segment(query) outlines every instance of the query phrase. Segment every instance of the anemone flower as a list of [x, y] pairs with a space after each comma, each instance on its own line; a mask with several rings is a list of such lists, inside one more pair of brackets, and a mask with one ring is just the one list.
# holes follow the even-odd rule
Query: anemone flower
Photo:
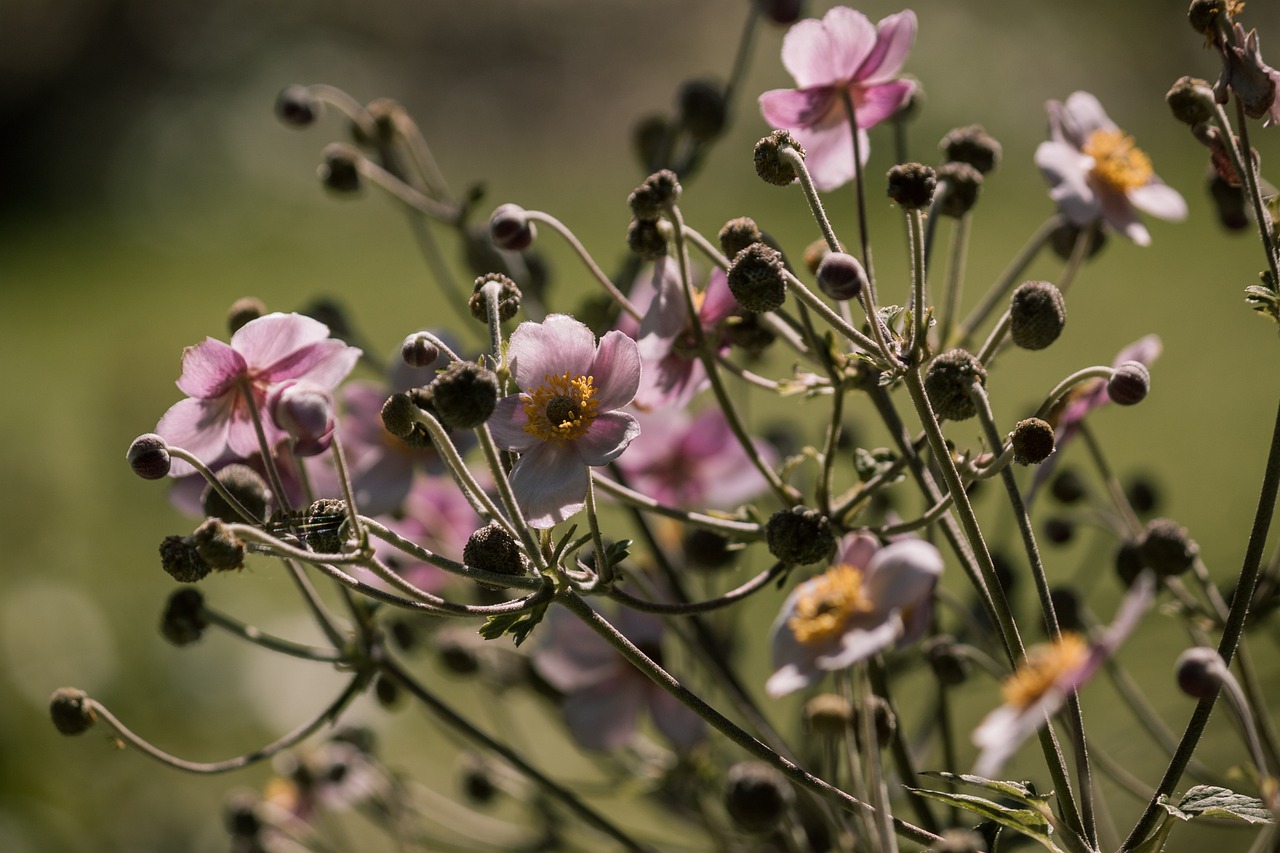
[[918, 539], [899, 540], [881, 547], [875, 538], [861, 533], [845, 536], [834, 564], [826, 571], [800, 584], [787, 598], [773, 626], [771, 639], [775, 671], [766, 684], [766, 691], [775, 698], [812, 685], [827, 671], [842, 670], [892, 645], [909, 643], [921, 637], [927, 627], [933, 591], [944, 567], [942, 558], [935, 546]]
[[1048, 101], [1051, 138], [1037, 147], [1035, 162], [1050, 184], [1050, 196], [1074, 226], [1084, 227], [1101, 220], [1139, 245], [1150, 245], [1150, 234], [1137, 216], [1139, 210], [1167, 220], [1180, 221], [1187, 216], [1187, 206], [1181, 195], [1161, 181], [1154, 173], [1150, 159], [1106, 114], [1096, 97], [1086, 92], [1074, 92], [1064, 103]]
[[640, 432], [634, 416], [618, 410], [632, 401], [641, 381], [641, 362], [635, 341], [618, 331], [607, 332], [598, 344], [589, 328], [569, 315], [553, 314], [540, 323], [523, 322], [511, 336], [508, 351], [516, 383], [523, 391], [500, 399], [489, 424], [498, 447], [521, 454], [511, 473], [511, 485], [531, 527], [550, 528], [582, 509], [589, 484], [588, 467], [607, 464], [617, 458]]
[[844, 104], [845, 92], [854, 108], [860, 152], [864, 165], [869, 151], [866, 130], [893, 115], [906, 104], [917, 87], [913, 80], [895, 79], [914, 41], [917, 25], [915, 14], [908, 10], [884, 18], [874, 27], [862, 13], [838, 5], [827, 12], [821, 21], [809, 18], [794, 25], [784, 38], [781, 59], [797, 83], [796, 89], [778, 89], [763, 93], [758, 99], [764, 119], [774, 127], [787, 129], [806, 150], [806, 164], [816, 186], [821, 190], [832, 190], [854, 179], [854, 139]]
[[989, 713], [973, 732], [972, 739], [980, 751], [973, 773], [991, 779], [1021, 744], [1063, 706], [1068, 696], [1082, 686], [1133, 630], [1154, 597], [1154, 575], [1145, 570], [1135, 581], [1126, 595], [1112, 624], [1092, 642], [1072, 632], [1064, 632], [1051, 643], [1029, 649], [1024, 661], [1002, 686], [1004, 704]]
[[[160, 420], [155, 431], [171, 444], [188, 450], [210, 466], [229, 459], [246, 459], [261, 450], [253, 418], [260, 421], [268, 447], [274, 448], [288, 434], [273, 422], [266, 409], [267, 398], [277, 386], [299, 379], [330, 391], [350, 373], [362, 351], [330, 336], [326, 325], [304, 315], [271, 313], [250, 321], [233, 334], [229, 344], [210, 338], [184, 351], [178, 387], [189, 396], [173, 405]], [[177, 477], [192, 473], [192, 466], [175, 459], [169, 475]]]

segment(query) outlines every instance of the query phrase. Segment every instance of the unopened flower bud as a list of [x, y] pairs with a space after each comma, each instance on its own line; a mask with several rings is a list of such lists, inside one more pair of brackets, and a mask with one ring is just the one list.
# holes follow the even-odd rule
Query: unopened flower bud
[[632, 141], [635, 154], [642, 168], [653, 169], [663, 164], [669, 158], [669, 149], [672, 130], [669, 122], [664, 116], [654, 115], [639, 121], [632, 130]]
[[627, 237], [628, 248], [639, 258], [646, 261], [655, 261], [668, 255], [668, 245], [672, 232], [671, 226], [666, 220], [633, 218], [628, 228]]
[[473, 287], [473, 293], [469, 300], [469, 308], [472, 316], [487, 324], [489, 317], [486, 292], [496, 289], [490, 285], [497, 285], [498, 316], [501, 321], [508, 321], [517, 314], [521, 306], [522, 294], [520, 289], [512, 279], [499, 273], [490, 273], [476, 278]]
[[778, 25], [785, 26], [792, 24], [799, 20], [803, 15], [805, 0], [755, 0], [762, 15], [771, 22]]
[[727, 774], [725, 797], [725, 807], [738, 829], [751, 833], [764, 833], [774, 828], [786, 815], [794, 801], [794, 792], [789, 783], [778, 771], [762, 762], [748, 761], [731, 766]]
[[228, 332], [233, 334], [249, 322], [266, 314], [268, 310], [262, 300], [255, 297], [244, 297], [235, 301], [228, 310], [227, 318]]
[[419, 426], [415, 419], [415, 406], [408, 393], [398, 393], [390, 396], [381, 409], [380, 415], [384, 428], [391, 434], [401, 438], [405, 438], [413, 433], [415, 428]]
[[861, 263], [852, 255], [842, 252], [829, 252], [819, 263], [816, 275], [817, 283], [822, 292], [833, 299], [840, 300], [856, 299], [867, 284], [867, 275]]
[[527, 561], [519, 544], [498, 524], [490, 524], [472, 533], [463, 549], [463, 560], [467, 565], [493, 573], [512, 576], [521, 576], [525, 574]]
[[327, 326], [331, 337], [349, 342], [357, 338], [358, 336], [348, 310], [338, 299], [327, 296], [318, 296], [300, 308], [298, 312], [322, 323]]
[[1082, 227], [1066, 222], [1054, 229], [1050, 236], [1049, 244], [1056, 255], [1065, 261], [1072, 258], [1078, 241], [1083, 233], [1085, 241], [1084, 258], [1089, 259], [1098, 253], [1105, 245], [1108, 239], [1106, 230], [1099, 220]]
[[494, 244], [499, 248], [510, 251], [522, 251], [530, 246], [537, 236], [536, 226], [528, 220], [524, 207], [509, 203], [501, 205], [492, 213], [489, 223], [489, 233]]
[[629, 195], [628, 202], [635, 217], [642, 220], [652, 220], [661, 217], [663, 213], [678, 202], [681, 192], [681, 186], [675, 173], [664, 169], [651, 175]]
[[213, 570], [198, 552], [195, 546], [187, 537], [172, 535], [163, 539], [160, 549], [162, 566], [168, 574], [181, 583], [195, 583], [207, 576]]
[[198, 641], [209, 625], [203, 607], [203, 595], [194, 587], [182, 587], [171, 593], [162, 617], [160, 629], [165, 639], [176, 646], [184, 646]]
[[278, 118], [285, 123], [297, 127], [304, 127], [314, 122], [323, 111], [323, 104], [314, 95], [309, 87], [301, 85], [289, 85], [278, 94], [275, 105], [275, 111]]
[[961, 349], [953, 349], [934, 358], [927, 369], [924, 384], [927, 395], [934, 412], [939, 419], [964, 420], [976, 415], [976, 408], [969, 395], [969, 388], [975, 381], [979, 384], [985, 386], [987, 374], [981, 363], [970, 353]]
[[1117, 576], [1126, 589], [1130, 587], [1145, 568], [1139, 552], [1139, 542], [1131, 540], [1126, 540], [1119, 545], [1114, 556], [1114, 566]]
[[431, 366], [439, 360], [441, 354], [438, 346], [431, 339], [416, 333], [405, 337], [401, 347], [401, 358], [408, 366], [418, 368], [426, 368]]
[[499, 389], [497, 377], [492, 371], [473, 362], [451, 362], [430, 385], [432, 399], [441, 420], [446, 426], [455, 429], [474, 429], [485, 423], [492, 414], [496, 406]]
[[1043, 527], [1044, 535], [1048, 542], [1057, 545], [1064, 545], [1068, 543], [1074, 538], [1075, 530], [1075, 524], [1070, 519], [1060, 516], [1051, 516], [1044, 521]]
[[731, 262], [738, 253], [752, 244], [762, 241], [761, 233], [755, 221], [748, 217], [738, 217], [725, 223], [718, 233], [718, 238], [721, 249], [727, 259]]
[[329, 448], [335, 427], [334, 404], [332, 395], [328, 389], [315, 383], [304, 380], [290, 380], [273, 387], [266, 400], [267, 409], [274, 423], [294, 440], [293, 453], [302, 457], [318, 455]]
[[202, 496], [202, 506], [205, 515], [230, 523], [249, 521], [260, 522], [266, 520], [272, 496], [264, 478], [253, 469], [243, 463], [231, 463], [218, 471], [215, 476], [218, 481], [236, 500], [250, 518], [244, 518], [213, 486], [207, 486]]
[[1138, 544], [1138, 556], [1144, 566], [1151, 569], [1163, 577], [1177, 576], [1191, 568], [1198, 556], [1198, 546], [1189, 536], [1185, 528], [1170, 519], [1158, 518], [1149, 522]]
[[1138, 475], [1125, 485], [1125, 495], [1135, 512], [1141, 514], [1148, 513], [1156, 509], [1160, 502], [1160, 496], [1158, 484], [1147, 476]]
[[502, 791], [495, 780], [497, 774], [492, 764], [479, 753], [471, 752], [461, 755], [459, 771], [461, 788], [466, 798], [471, 802], [477, 804], [488, 804]]
[[762, 242], [751, 245], [739, 252], [730, 265], [727, 276], [730, 289], [737, 303], [748, 311], [763, 313], [776, 310], [785, 303], [786, 285], [783, 275], [784, 264], [780, 253]]
[[948, 162], [966, 163], [982, 174], [990, 173], [998, 166], [1002, 153], [1002, 146], [979, 125], [973, 125], [955, 129], [945, 135], [939, 146]]
[[1194, 126], [1212, 120], [1216, 114], [1217, 107], [1212, 89], [1206, 81], [1188, 76], [1182, 76], [1166, 94], [1166, 101], [1175, 119], [1190, 126]]
[[1064, 299], [1059, 289], [1051, 283], [1043, 281], [1028, 281], [1021, 284], [1012, 294], [1010, 306], [1010, 333], [1015, 344], [1023, 349], [1038, 350], [1046, 348], [1058, 338], [1065, 324], [1066, 315]]
[[1052, 480], [1050, 484], [1050, 494], [1056, 500], [1065, 504], [1071, 504], [1077, 502], [1087, 494], [1087, 488], [1079, 473], [1074, 468], [1067, 468], [1060, 471]]
[[927, 165], [915, 162], [892, 166], [887, 175], [887, 196], [906, 210], [921, 210], [929, 208], [936, 188], [937, 179], [935, 171]]
[[403, 693], [397, 680], [385, 673], [379, 673], [374, 682], [374, 695], [381, 707], [385, 709], [393, 709], [403, 700]]
[[[1252, 119], [1268, 118], [1269, 123], [1276, 122], [1272, 108], [1276, 101], [1280, 84], [1280, 73], [1265, 63], [1260, 52], [1259, 38], [1256, 30], [1251, 30], [1246, 34], [1242, 25], [1237, 22], [1232, 24], [1231, 37], [1224, 54], [1228, 64], [1229, 83], [1230, 89], [1236, 96], [1246, 115]], [[1219, 82], [1219, 96], [1225, 98], [1224, 76]]]
[[89, 698], [83, 690], [65, 687], [55, 690], [50, 699], [50, 713], [53, 724], [61, 734], [70, 736], [81, 734], [93, 726], [96, 721], [96, 716], [89, 704]]
[[201, 559], [212, 569], [218, 571], [225, 571], [243, 568], [245, 552], [245, 545], [241, 540], [232, 534], [225, 523], [219, 519], [209, 518], [204, 521], [189, 538]]
[[1125, 361], [1116, 368], [1106, 386], [1108, 395], [1112, 401], [1120, 405], [1134, 405], [1145, 399], [1150, 389], [1151, 378], [1148, 368], [1139, 361]]
[[344, 194], [358, 192], [362, 187], [362, 180], [359, 169], [359, 164], [362, 158], [359, 152], [351, 146], [335, 142], [323, 150], [323, 162], [318, 171], [318, 175], [325, 186], [335, 192]]
[[1180, 689], [1192, 698], [1201, 699], [1216, 695], [1222, 684], [1227, 667], [1219, 654], [1214, 648], [1201, 646], [1185, 650], [1179, 657], [1175, 665], [1176, 680]]
[[1215, 25], [1215, 21], [1219, 15], [1225, 13], [1227, 0], [1192, 0], [1187, 13], [1189, 22], [1194, 30], [1202, 34], [1209, 35]]
[[804, 705], [803, 714], [805, 725], [809, 731], [830, 739], [840, 739], [847, 735], [854, 722], [854, 709], [852, 703], [844, 697], [834, 693], [824, 693], [813, 697]]
[[677, 98], [678, 108], [681, 124], [695, 142], [706, 142], [718, 137], [726, 125], [727, 109], [723, 87], [713, 81], [703, 79], [686, 81], [680, 88]]
[[165, 440], [157, 434], [145, 434], [133, 440], [127, 452], [127, 459], [132, 470], [141, 478], [150, 480], [161, 479], [169, 473], [171, 466], [171, 459]]
[[1063, 631], [1067, 631], [1082, 634], [1087, 628], [1083, 619], [1081, 595], [1075, 590], [1069, 587], [1060, 586], [1050, 589], [1050, 598], [1059, 627]]
[[768, 521], [765, 528], [767, 546], [770, 553], [784, 563], [795, 565], [805, 565], [819, 562], [830, 557], [837, 544], [829, 519], [819, 511], [801, 506], [776, 511]]
[[820, 238], [811, 242], [805, 247], [802, 258], [805, 267], [812, 275], [816, 276], [819, 267], [822, 261], [831, 251], [826, 241]]
[[956, 639], [949, 635], [939, 635], [930, 638], [925, 642], [922, 649], [924, 657], [940, 684], [947, 686], [956, 686], [967, 681], [972, 666], [968, 658], [961, 654]]
[[721, 326], [721, 330], [727, 343], [751, 356], [759, 356], [775, 342], [777, 336], [774, 330], [762, 322], [759, 314], [751, 312], [740, 312], [727, 318]]
[[1047, 422], [1039, 418], [1028, 418], [1017, 423], [1011, 435], [1014, 462], [1024, 465], [1032, 465], [1041, 463], [1052, 454], [1055, 448], [1055, 435], [1053, 427]]
[[969, 212], [975, 205], [979, 196], [983, 181], [982, 172], [967, 163], [957, 161], [944, 164], [937, 169], [937, 180], [946, 183], [946, 192], [941, 201], [938, 210], [942, 215], [958, 218]]
[[757, 174], [766, 182], [778, 186], [786, 186], [796, 180], [797, 174], [794, 167], [781, 153], [782, 148], [792, 148], [802, 159], [805, 155], [804, 148], [786, 130], [778, 129], [759, 140], [754, 149], [754, 161]]

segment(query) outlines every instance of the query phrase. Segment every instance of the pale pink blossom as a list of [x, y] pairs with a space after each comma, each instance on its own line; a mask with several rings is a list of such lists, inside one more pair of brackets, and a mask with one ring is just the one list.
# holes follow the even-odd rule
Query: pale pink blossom
[[1039, 144], [1034, 160], [1050, 185], [1050, 196], [1073, 225], [1081, 228], [1100, 220], [1139, 245], [1150, 245], [1150, 234], [1137, 215], [1139, 210], [1167, 220], [1179, 221], [1187, 216], [1187, 204], [1178, 192], [1165, 184], [1155, 175], [1149, 158], [1106, 114], [1096, 97], [1086, 92], [1074, 92], [1064, 103], [1048, 101], [1050, 140]]
[[846, 92], [854, 107], [861, 156], [864, 164], [869, 151], [866, 130], [893, 115], [907, 103], [917, 86], [912, 80], [895, 79], [914, 41], [918, 21], [910, 9], [887, 17], [874, 26], [864, 14], [840, 5], [828, 11], [822, 20], [808, 19], [798, 22], [785, 35], [782, 50], [782, 63], [795, 79], [797, 88], [772, 90], [760, 95], [759, 102], [764, 119], [772, 126], [789, 130], [806, 151], [806, 164], [816, 186], [822, 190], [834, 189], [852, 180], [855, 174], [853, 137], [843, 101]]
[[597, 344], [591, 329], [569, 315], [553, 314], [540, 323], [523, 322], [510, 337], [508, 352], [515, 381], [522, 391], [501, 399], [488, 423], [498, 447], [521, 454], [511, 473], [511, 485], [530, 526], [548, 529], [582, 509], [585, 501], [590, 468], [614, 461], [640, 432], [635, 417], [619, 410], [633, 400], [641, 380], [641, 362], [635, 341], [617, 330], [606, 333]]

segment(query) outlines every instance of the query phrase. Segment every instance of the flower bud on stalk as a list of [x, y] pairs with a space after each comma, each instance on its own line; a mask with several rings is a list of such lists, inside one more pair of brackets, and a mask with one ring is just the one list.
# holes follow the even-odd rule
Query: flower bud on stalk
[[816, 509], [799, 506], [789, 509], [779, 510], [768, 521], [765, 528], [767, 547], [771, 554], [785, 563], [803, 565], [815, 563], [828, 558], [836, 548], [836, 538], [828, 518]]
[[778, 186], [787, 186], [797, 179], [795, 168], [781, 153], [782, 148], [791, 148], [803, 158], [806, 151], [787, 130], [778, 129], [758, 141], [754, 149], [754, 161], [757, 175], [766, 182]]
[[309, 87], [301, 85], [290, 85], [281, 91], [277, 97], [275, 111], [278, 118], [285, 123], [300, 128], [311, 124], [323, 113], [323, 104], [314, 95]]
[[485, 423], [493, 413], [497, 402], [499, 387], [496, 375], [490, 370], [472, 362], [452, 362], [429, 386], [432, 401], [443, 423], [453, 429], [474, 429]]
[[784, 818], [794, 801], [794, 791], [784, 777], [771, 767], [761, 762], [751, 761], [737, 764], [728, 770], [725, 796], [725, 807], [736, 826], [745, 832], [762, 833], [771, 830]]
[[929, 166], [919, 163], [908, 163], [894, 166], [889, 171], [887, 177], [887, 193], [889, 198], [907, 210], [920, 210], [927, 209], [931, 202], [936, 188], [937, 178], [935, 171]]
[[511, 251], [522, 251], [530, 246], [536, 238], [537, 233], [534, 223], [528, 221], [525, 210], [520, 206], [508, 203], [501, 205], [492, 213], [489, 223], [490, 236], [494, 244], [501, 249]]
[[167, 448], [167, 444], [163, 438], [154, 434], [145, 434], [135, 439], [130, 446], [126, 457], [133, 471], [141, 478], [150, 480], [161, 479], [169, 473], [171, 465], [171, 458]]
[[1151, 379], [1149, 369], [1139, 361], [1126, 361], [1118, 366], [1107, 384], [1107, 393], [1111, 400], [1120, 405], [1134, 405], [1142, 401], [1149, 393]]
[[1065, 304], [1061, 292], [1053, 284], [1043, 281], [1028, 281], [1020, 285], [1012, 294], [1010, 306], [1010, 334], [1015, 344], [1023, 349], [1038, 350], [1046, 348], [1058, 338], [1065, 325]]
[[53, 693], [50, 702], [50, 712], [53, 723], [60, 733], [68, 736], [81, 734], [93, 726], [96, 721], [96, 716], [88, 704], [89, 698], [85, 692], [74, 688], [60, 688]]
[[1002, 146], [979, 125], [973, 125], [955, 129], [946, 134], [939, 144], [947, 161], [968, 164], [981, 174], [991, 173], [998, 165], [1002, 154]]
[[203, 595], [194, 587], [183, 587], [173, 592], [168, 600], [161, 622], [161, 632], [165, 639], [176, 646], [184, 646], [198, 641], [209, 626], [203, 607]]
[[867, 275], [861, 264], [854, 256], [841, 252], [831, 252], [821, 259], [817, 269], [816, 278], [820, 290], [829, 297], [839, 300], [849, 300], [857, 298], [867, 283]]
[[977, 410], [969, 396], [968, 389], [974, 380], [985, 387], [986, 381], [986, 370], [973, 355], [963, 349], [954, 349], [938, 356], [930, 363], [925, 376], [924, 387], [932, 408], [939, 419], [964, 420], [974, 416]]
[[752, 244], [738, 253], [728, 270], [727, 276], [730, 289], [739, 305], [748, 311], [762, 313], [777, 310], [785, 303], [786, 285], [783, 277], [784, 265], [781, 253], [761, 242]]

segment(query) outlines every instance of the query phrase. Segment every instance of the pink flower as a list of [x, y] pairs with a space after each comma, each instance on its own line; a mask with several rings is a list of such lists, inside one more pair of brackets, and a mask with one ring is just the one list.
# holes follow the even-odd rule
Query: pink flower
[[[182, 447], [211, 465], [229, 458], [245, 459], [259, 451], [259, 443], [250, 414], [250, 404], [256, 409], [270, 448], [288, 436], [266, 412], [266, 399], [276, 386], [294, 380], [303, 380], [330, 391], [351, 371], [362, 351], [330, 337], [327, 325], [298, 314], [273, 313], [257, 318], [236, 331], [229, 344], [210, 338], [184, 351], [178, 387], [189, 396], [168, 409], [154, 431], [171, 444]], [[191, 466], [174, 459], [171, 476], [191, 474]]]
[[795, 24], [787, 33], [782, 46], [782, 63], [795, 79], [798, 88], [772, 90], [761, 95], [759, 101], [764, 119], [774, 127], [787, 129], [806, 150], [806, 164], [818, 189], [833, 190], [854, 178], [853, 139], [841, 94], [846, 91], [854, 106], [861, 155], [865, 164], [869, 149], [865, 131], [889, 117], [906, 104], [915, 89], [914, 81], [895, 79], [915, 38], [917, 23], [914, 13], [908, 10], [883, 18], [874, 28], [864, 14], [840, 5], [828, 11], [822, 20], [808, 19]]
[[[562, 708], [571, 737], [581, 746], [595, 750], [610, 750], [626, 746], [637, 728], [641, 709], [647, 709], [656, 728], [677, 748], [688, 749], [705, 737], [704, 721], [634, 667], [584, 623], [561, 608], [554, 609], [546, 619], [547, 642], [534, 650], [531, 662], [540, 676], [565, 695]], [[653, 615], [622, 609], [612, 621], [617, 629], [650, 658], [661, 663], [662, 621]]]
[[1155, 175], [1149, 158], [1108, 117], [1096, 97], [1084, 92], [1074, 92], [1064, 104], [1054, 101], [1047, 104], [1050, 120], [1050, 140], [1039, 145], [1035, 155], [1035, 162], [1051, 185], [1050, 195], [1064, 215], [1076, 226], [1083, 227], [1101, 219], [1139, 245], [1150, 245], [1150, 235], [1137, 216], [1138, 210], [1172, 221], [1182, 220], [1187, 214], [1186, 203], [1178, 192], [1167, 186]]
[[[709, 407], [693, 418], [681, 410], [638, 415], [642, 432], [618, 463], [627, 477], [629, 486], [661, 503], [672, 506], [730, 508], [767, 488], [767, 481], [747, 457], [719, 407]], [[773, 464], [776, 455], [770, 447], [760, 444], [757, 448], [768, 464]]]
[[488, 424], [500, 448], [521, 454], [511, 473], [511, 484], [530, 525], [546, 529], [581, 510], [589, 483], [588, 466], [601, 466], [616, 459], [640, 431], [635, 417], [618, 410], [633, 400], [641, 380], [641, 362], [635, 341], [618, 331], [607, 332], [596, 347], [595, 335], [583, 324], [567, 314], [552, 314], [541, 323], [523, 322], [511, 336], [508, 351], [516, 383], [524, 392], [501, 399]]
[[1113, 624], [1093, 643], [1076, 634], [1065, 632], [1052, 643], [1029, 649], [1025, 660], [1003, 685], [1004, 704], [987, 715], [972, 734], [972, 741], [981, 750], [973, 774], [990, 779], [1013, 754], [1021, 743], [1043, 725], [1048, 717], [1060, 709], [1069, 695], [1083, 685], [1131, 632], [1151, 602], [1154, 595], [1154, 575], [1146, 570], [1137, 578], [1122, 602]]
[[933, 545], [917, 539], [900, 539], [881, 548], [873, 536], [850, 534], [844, 539], [835, 563], [827, 571], [800, 584], [784, 603], [772, 629], [772, 648], [775, 671], [766, 684], [766, 691], [775, 698], [812, 685], [827, 671], [842, 670], [896, 643], [905, 644], [921, 637], [927, 627], [933, 591], [944, 567], [941, 555]]

